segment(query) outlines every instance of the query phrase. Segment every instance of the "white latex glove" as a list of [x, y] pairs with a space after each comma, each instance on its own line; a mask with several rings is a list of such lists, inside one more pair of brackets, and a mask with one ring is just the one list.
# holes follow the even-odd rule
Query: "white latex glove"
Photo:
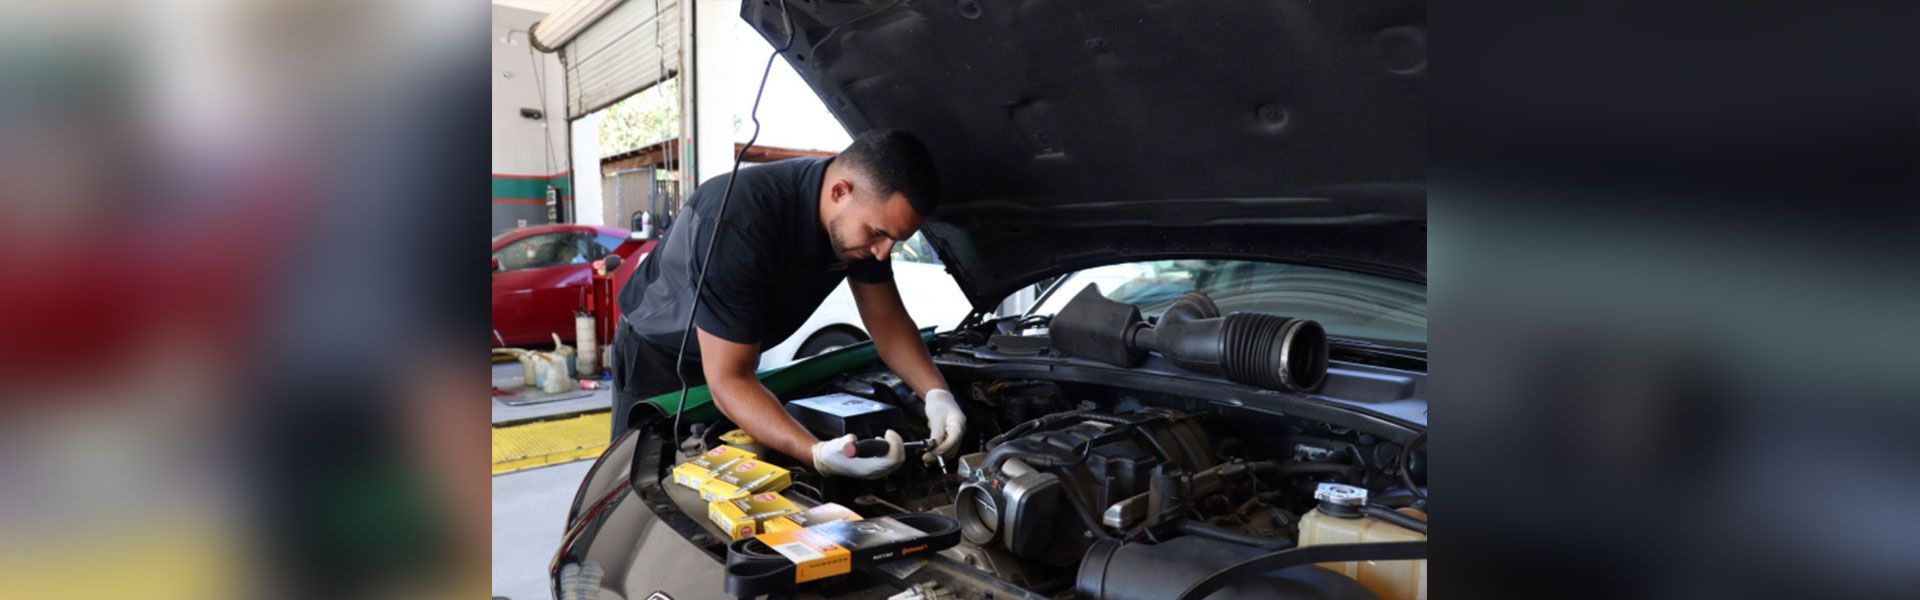
[[931, 433], [930, 437], [935, 447], [922, 456], [924, 462], [933, 463], [936, 455], [947, 456], [957, 447], [965, 432], [966, 419], [952, 394], [946, 389], [933, 389], [925, 395], [925, 411], [928, 417], [928, 425]]
[[875, 479], [886, 475], [899, 467], [904, 461], [903, 439], [894, 430], [887, 430], [884, 437], [890, 447], [888, 454], [882, 457], [864, 458], [848, 458], [844, 453], [846, 446], [856, 440], [856, 435], [850, 434], [830, 440], [819, 442], [812, 446], [812, 459], [816, 470], [823, 474], [864, 479]]

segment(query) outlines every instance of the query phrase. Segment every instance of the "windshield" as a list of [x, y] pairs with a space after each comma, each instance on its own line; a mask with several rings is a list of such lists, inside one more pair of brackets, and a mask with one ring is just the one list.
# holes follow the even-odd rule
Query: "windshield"
[[1094, 283], [1107, 298], [1139, 306], [1144, 317], [1155, 318], [1185, 291], [1198, 290], [1208, 295], [1224, 314], [1240, 311], [1265, 313], [1317, 320], [1331, 335], [1424, 349], [1426, 344], [1426, 290], [1423, 284], [1313, 266], [1233, 260], [1169, 260], [1112, 265], [1079, 271], [1063, 279], [1029, 315], [1053, 315], [1086, 286]]

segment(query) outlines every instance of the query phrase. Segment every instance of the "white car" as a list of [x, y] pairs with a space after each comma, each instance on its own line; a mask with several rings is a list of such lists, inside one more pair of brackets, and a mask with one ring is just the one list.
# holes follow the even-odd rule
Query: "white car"
[[[945, 330], [956, 327], [971, 309], [966, 298], [921, 234], [917, 233], [906, 241], [896, 245], [889, 260], [903, 303], [917, 327]], [[783, 366], [797, 360], [869, 339], [847, 283], [842, 282], [799, 329], [785, 341], [762, 352], [759, 365], [761, 370]], [[1005, 309], [1017, 311], [1026, 308], [1022, 305]]]

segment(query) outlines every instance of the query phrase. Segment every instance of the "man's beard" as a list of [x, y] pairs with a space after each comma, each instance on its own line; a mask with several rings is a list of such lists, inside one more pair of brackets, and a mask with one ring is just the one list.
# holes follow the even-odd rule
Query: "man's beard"
[[847, 244], [843, 241], [839, 232], [841, 223], [845, 215], [837, 215], [829, 220], [827, 231], [829, 238], [830, 248], [836, 260], [843, 262], [849, 262]]

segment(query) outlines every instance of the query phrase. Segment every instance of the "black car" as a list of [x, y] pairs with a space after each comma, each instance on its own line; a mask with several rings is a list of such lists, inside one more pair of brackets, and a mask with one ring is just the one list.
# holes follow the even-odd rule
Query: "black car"
[[[942, 204], [923, 232], [977, 311], [956, 329], [929, 334], [932, 356], [969, 416], [959, 458], [945, 464], [909, 464], [880, 481], [829, 480], [784, 457], [762, 456], [793, 470], [788, 496], [803, 504], [839, 503], [869, 518], [916, 513], [936, 514], [959, 525], [957, 546], [792, 587], [798, 596], [900, 597], [1426, 597], [1424, 555], [1426, 368], [1425, 4], [1421, 2], [921, 2], [746, 1], [744, 17], [783, 53], [847, 130], [904, 129], [926, 141], [941, 175]], [[704, 598], [746, 594], [727, 583], [747, 574], [727, 564], [729, 538], [707, 519], [707, 503], [666, 474], [732, 429], [698, 388], [676, 421], [676, 393], [647, 402], [582, 482], [551, 570], [556, 598]], [[916, 440], [925, 436], [920, 404], [862, 343], [798, 362], [762, 378], [783, 401], [846, 393], [884, 405]], [[1027, 315], [990, 314], [1008, 294], [1047, 279], [1058, 279]], [[1335, 539], [1314, 523], [1383, 523], [1390, 536]]]

